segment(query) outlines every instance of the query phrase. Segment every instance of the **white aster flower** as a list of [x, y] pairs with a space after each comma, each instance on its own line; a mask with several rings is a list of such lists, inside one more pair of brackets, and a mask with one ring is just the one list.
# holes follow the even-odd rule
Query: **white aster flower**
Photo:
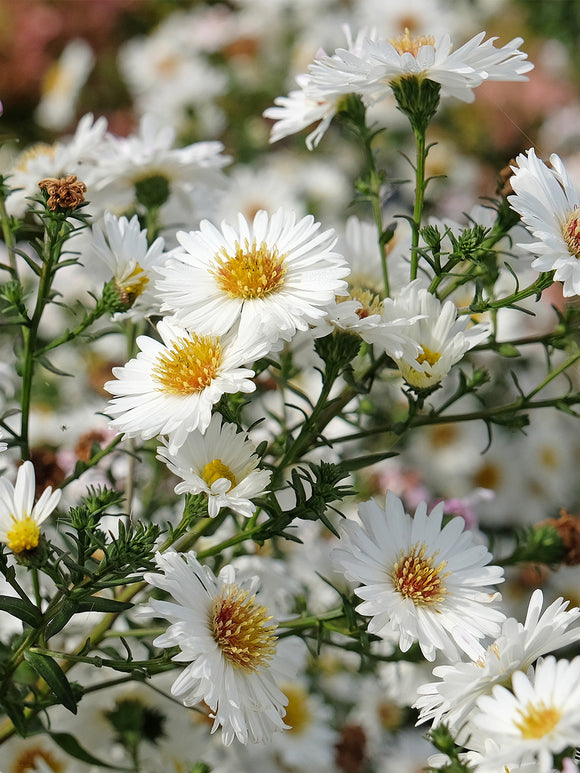
[[516, 81], [527, 80], [525, 73], [532, 69], [533, 65], [526, 61], [528, 55], [518, 50], [518, 46], [524, 41], [519, 37], [497, 50], [494, 45], [495, 38], [484, 40], [486, 32], [482, 32], [454, 51], [450, 35], [413, 37], [407, 29], [404, 34], [392, 40], [366, 40], [358, 52], [338, 49], [333, 56], [319, 59], [311, 72], [311, 81], [314, 88], [319, 87], [328, 82], [343, 82], [350, 86], [350, 91], [356, 92], [369, 101], [379, 100], [391, 93], [393, 85], [402, 78], [413, 77], [430, 80], [441, 84], [441, 96], [452, 96], [467, 102], [474, 100], [473, 89], [487, 80]]
[[400, 649], [405, 652], [417, 641], [426, 659], [433, 660], [438, 649], [451, 658], [457, 657], [458, 649], [469, 650], [482, 636], [499, 634], [499, 625], [506, 617], [491, 605], [500, 596], [486, 587], [503, 581], [503, 569], [487, 565], [493, 557], [484, 546], [476, 544], [472, 533], [464, 531], [466, 522], [461, 518], [454, 518], [442, 528], [444, 503], [438, 504], [428, 516], [426, 503], [420, 503], [413, 518], [405, 512], [401, 500], [388, 491], [385, 511], [374, 501], [362, 503], [359, 507], [360, 524], [349, 520], [341, 522], [343, 548], [334, 550], [334, 561], [350, 580], [360, 584], [354, 591], [364, 601], [356, 608], [361, 614], [371, 617], [368, 627], [369, 632], [380, 635], [384, 632], [398, 631]]
[[110, 426], [128, 437], [138, 437], [145, 441], [157, 435], [171, 434], [169, 449], [173, 453], [184, 443], [188, 433], [196, 429], [204, 432], [210, 424], [212, 407], [224, 393], [250, 392], [255, 390], [254, 371], [244, 366], [263, 356], [267, 350], [265, 342], [255, 338], [243, 344], [239, 337], [195, 334], [163, 320], [157, 325], [162, 342], [146, 336], [138, 337], [139, 354], [124, 366], [112, 369], [117, 380], [106, 382], [105, 389], [115, 396], [109, 403], [107, 410], [114, 418]]
[[40, 143], [33, 145], [25, 150], [18, 156], [9, 172], [10, 178], [10, 186], [14, 189], [7, 198], [6, 205], [9, 213], [21, 217], [29, 205], [27, 198], [39, 193], [38, 182], [45, 178], [65, 176], [71, 174], [75, 175], [87, 185], [87, 199], [92, 200], [95, 185], [100, 176], [98, 165], [104, 146], [104, 140], [107, 128], [107, 121], [103, 116], [95, 120], [92, 114], [86, 114], [79, 121], [74, 134], [71, 138], [52, 144]]
[[554, 279], [563, 282], [563, 294], [567, 297], [580, 294], [580, 198], [568, 175], [560, 158], [554, 154], [550, 157], [551, 169], [537, 157], [532, 147], [527, 153], [518, 155], [513, 175], [510, 179], [515, 195], [507, 197], [511, 207], [521, 215], [522, 221], [537, 241], [519, 244], [518, 247], [531, 251], [538, 256], [531, 264], [532, 268], [543, 272], [555, 270]]
[[569, 602], [559, 598], [542, 612], [543, 600], [542, 590], [537, 589], [531, 596], [525, 621], [523, 625], [513, 618], [508, 618], [502, 623], [501, 632], [495, 641], [486, 648], [479, 645], [470, 653], [470, 661], [435, 667], [433, 674], [441, 681], [424, 684], [417, 690], [420, 696], [414, 705], [420, 710], [419, 723], [433, 720], [434, 724], [445, 723], [460, 742], [467, 739], [464, 724], [472, 712], [479, 696], [489, 694], [495, 685], [506, 683], [514, 671], [527, 671], [538, 658], [580, 640], [580, 627], [568, 628], [580, 618], [580, 608], [567, 609]]
[[142, 228], [136, 214], [130, 221], [125, 217], [119, 218], [106, 211], [104, 217], [104, 228], [97, 224], [92, 227], [92, 237], [86, 249], [90, 268], [92, 269], [91, 252], [109, 269], [121, 302], [127, 306], [130, 315], [142, 317], [159, 309], [153, 293], [154, 283], [153, 271], [155, 267], [159, 266], [164, 258], [164, 240], [160, 236], [149, 247], [147, 239], [147, 230]]
[[57, 506], [60, 500], [61, 490], [52, 491], [51, 487], [46, 488], [35, 504], [35, 473], [33, 464], [29, 461], [25, 461], [18, 470], [16, 484], [14, 485], [4, 478], [0, 478], [0, 542], [6, 544], [12, 552], [16, 554], [37, 548], [40, 538], [40, 525], [44, 522]]
[[496, 685], [491, 694], [480, 697], [477, 702], [478, 711], [473, 715], [470, 724], [472, 735], [469, 745], [476, 748], [480, 739], [490, 738], [497, 746], [496, 754], [487, 751], [483, 759], [476, 767], [477, 773], [485, 773], [505, 764], [509, 769], [533, 757], [537, 764], [537, 773], [551, 773], [554, 765], [554, 756], [577, 744], [580, 737], [580, 656], [571, 660], [557, 660], [552, 655], [538, 663], [533, 674], [527, 675], [520, 670], [512, 674], [512, 691], [501, 685]]
[[406, 383], [418, 391], [435, 389], [468, 350], [488, 337], [491, 328], [486, 324], [472, 324], [469, 315], [458, 316], [456, 306], [450, 301], [441, 302], [415, 280], [402, 290], [395, 299], [385, 299], [384, 304], [383, 321], [387, 334], [391, 325], [405, 317], [414, 323], [404, 329], [404, 336], [420, 348], [410, 356], [392, 348], [389, 339], [381, 340], [381, 327], [374, 328], [372, 342], [383, 346], [388, 354], [395, 360]]
[[183, 249], [175, 249], [172, 259], [161, 269], [162, 279], [157, 283], [163, 299], [162, 311], [172, 312], [180, 324], [202, 333], [212, 331], [223, 335], [238, 322], [241, 337], [249, 335], [260, 326], [273, 344], [281, 338], [288, 340], [299, 330], [305, 331], [309, 325], [325, 315], [324, 307], [332, 301], [337, 293], [345, 293], [346, 283], [341, 279], [349, 273], [343, 258], [332, 250], [336, 240], [333, 230], [319, 232], [320, 225], [309, 215], [296, 222], [295, 213], [280, 209], [271, 216], [264, 210], [259, 211], [250, 225], [240, 213], [237, 230], [223, 222], [220, 231], [208, 221], [201, 222], [200, 231], [176, 234]]
[[243, 743], [268, 741], [274, 732], [288, 728], [282, 719], [288, 699], [277, 685], [283, 680], [294, 677], [290, 660], [276, 640], [276, 624], [266, 608], [261, 605], [251, 586], [237, 581], [233, 566], [225, 566], [217, 577], [206, 566], [202, 566], [192, 552], [182, 556], [173, 551], [156, 555], [156, 562], [162, 574], [144, 574], [148, 583], [169, 593], [175, 601], [150, 601], [150, 607], [155, 615], [166, 618], [171, 624], [165, 633], [155, 639], [154, 644], [160, 647], [178, 646], [181, 650], [174, 659], [188, 664], [172, 685], [172, 694], [181, 699], [186, 706], [194, 706], [203, 701], [209, 706], [214, 723], [213, 730], [221, 726], [224, 743], [228, 745], [236, 738]]
[[251, 500], [264, 493], [271, 476], [270, 471], [258, 469], [259, 459], [254, 452], [254, 446], [231, 424], [223, 424], [220, 415], [214, 415], [204, 433], [197, 430], [188, 434], [184, 443], [174, 454], [170, 451], [168, 442], [158, 449], [158, 458], [165, 462], [170, 470], [184, 480], [175, 486], [175, 493], [207, 494], [209, 517], [215, 517], [224, 506], [246, 517], [250, 517], [255, 511], [256, 507]]
[[[308, 74], [304, 73], [296, 76], [296, 81], [300, 89], [291, 91], [287, 97], [278, 97], [274, 100], [275, 106], [267, 108], [263, 113], [264, 117], [271, 119], [275, 122], [271, 131], [270, 142], [275, 142], [285, 137], [296, 133], [315, 123], [316, 127], [306, 138], [307, 149], [311, 150], [318, 145], [336, 114], [340, 103], [346, 95], [357, 90], [348, 76], [333, 68], [334, 58], [321, 52], [320, 56], [330, 64], [326, 69], [320, 67], [318, 61], [311, 65]], [[360, 51], [365, 37], [365, 32], [361, 30], [354, 40], [348, 25], [344, 29], [348, 48], [343, 51], [347, 54]], [[316, 84], [312, 76], [316, 74]]]

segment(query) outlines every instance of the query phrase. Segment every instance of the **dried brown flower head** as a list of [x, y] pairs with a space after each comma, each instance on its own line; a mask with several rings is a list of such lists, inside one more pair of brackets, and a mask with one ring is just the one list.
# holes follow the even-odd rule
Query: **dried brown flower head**
[[562, 541], [565, 553], [562, 563], [568, 566], [575, 566], [580, 564], [580, 517], [569, 514], [565, 509], [561, 509], [559, 518], [554, 518], [548, 519], [542, 524], [551, 526], [557, 531]]
[[45, 190], [49, 197], [47, 203], [50, 210], [54, 211], [58, 209], [74, 209], [84, 202], [84, 194], [87, 190], [85, 183], [77, 180], [76, 175], [67, 175], [66, 177], [56, 178], [45, 178], [38, 183], [41, 190]]
[[497, 191], [504, 198], [515, 193], [511, 184], [511, 178], [514, 174], [512, 166], [516, 164], [516, 160], [512, 158], [506, 166], [500, 170], [498, 182]]

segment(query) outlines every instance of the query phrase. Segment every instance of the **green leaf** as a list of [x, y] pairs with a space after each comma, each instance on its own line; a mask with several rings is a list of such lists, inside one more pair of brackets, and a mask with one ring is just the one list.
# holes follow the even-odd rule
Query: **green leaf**
[[0, 610], [4, 611], [21, 620], [32, 627], [36, 627], [40, 625], [42, 621], [42, 614], [40, 610], [29, 601], [21, 598], [3, 595], [0, 595]]
[[510, 357], [516, 357], [520, 356], [520, 352], [515, 346], [508, 342], [503, 342], [505, 343], [500, 344], [498, 348], [498, 353], [503, 356]]
[[87, 764], [99, 766], [107, 769], [119, 771], [130, 771], [131, 769], [122, 767], [112, 766], [95, 757], [83, 748], [73, 736], [67, 733], [61, 732], [48, 734], [57, 745], [70, 756]]
[[57, 663], [52, 657], [27, 650], [24, 654], [25, 659], [44, 680], [58, 699], [62, 705], [74, 714], [77, 714], [77, 702], [74, 696], [71, 686], [66, 677], [63, 671]]
[[48, 623], [46, 627], [45, 634], [46, 639], [50, 638], [60, 631], [69, 621], [78, 610], [78, 603], [72, 599], [66, 599], [60, 609]]
[[91, 596], [90, 598], [84, 599], [78, 603], [78, 612], [87, 612], [118, 613], [133, 607], [133, 602], [125, 602], [103, 597]]

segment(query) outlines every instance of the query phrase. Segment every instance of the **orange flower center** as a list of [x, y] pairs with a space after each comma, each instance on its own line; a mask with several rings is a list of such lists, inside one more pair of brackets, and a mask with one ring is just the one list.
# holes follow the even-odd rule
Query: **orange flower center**
[[577, 258], [580, 258], [580, 212], [576, 206], [565, 220], [562, 230], [564, 239], [568, 247], [570, 254]]
[[225, 248], [215, 258], [214, 268], [210, 272], [215, 278], [219, 288], [233, 298], [252, 299], [263, 297], [268, 295], [276, 290], [282, 285], [286, 271], [284, 264], [284, 256], [279, 255], [277, 248], [270, 248], [264, 241], [258, 246], [256, 240], [250, 245], [246, 239], [243, 248], [237, 241], [234, 256], [228, 254]]
[[171, 394], [183, 396], [201, 391], [207, 387], [217, 375], [223, 360], [222, 349], [218, 338], [207, 336], [199, 336], [192, 334], [191, 339], [179, 338], [174, 341], [171, 349], [159, 356], [152, 371], [152, 378], [161, 385], [160, 390]]
[[448, 562], [443, 561], [436, 565], [434, 559], [436, 554], [432, 556], [426, 556], [427, 546], [422, 542], [411, 547], [408, 553], [401, 552], [398, 560], [394, 565], [390, 574], [396, 589], [404, 598], [409, 599], [417, 606], [430, 605], [441, 602], [444, 598], [446, 591], [443, 580], [451, 574], [442, 572]]
[[275, 625], [266, 625], [271, 618], [267, 613], [267, 608], [255, 603], [255, 596], [233, 584], [224, 589], [224, 595], [214, 600], [210, 613], [209, 625], [214, 639], [227, 661], [237, 668], [249, 673], [256, 671], [259, 667], [267, 667], [275, 652]]

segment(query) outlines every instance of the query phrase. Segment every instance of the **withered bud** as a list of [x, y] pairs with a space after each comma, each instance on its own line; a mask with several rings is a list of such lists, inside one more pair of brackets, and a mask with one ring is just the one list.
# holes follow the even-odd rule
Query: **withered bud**
[[511, 184], [511, 178], [514, 174], [512, 166], [516, 164], [516, 160], [512, 158], [508, 163], [509, 164], [500, 170], [499, 174], [497, 187], [497, 191], [504, 199], [509, 195], [513, 195], [514, 191]]
[[358, 725], [346, 725], [341, 729], [340, 738], [335, 747], [335, 763], [338, 769], [347, 773], [362, 773], [367, 765], [367, 739], [364, 729]]
[[66, 177], [56, 178], [45, 178], [38, 183], [41, 190], [45, 190], [49, 197], [47, 202], [48, 206], [51, 211], [67, 209], [76, 209], [80, 204], [84, 202], [84, 194], [87, 190], [85, 183], [77, 180], [76, 175], [67, 175]]
[[571, 566], [580, 565], [580, 517], [569, 514], [565, 509], [561, 509], [559, 518], [554, 518], [548, 519], [542, 523], [553, 527], [558, 533], [562, 541], [565, 552], [562, 562], [564, 565]]

